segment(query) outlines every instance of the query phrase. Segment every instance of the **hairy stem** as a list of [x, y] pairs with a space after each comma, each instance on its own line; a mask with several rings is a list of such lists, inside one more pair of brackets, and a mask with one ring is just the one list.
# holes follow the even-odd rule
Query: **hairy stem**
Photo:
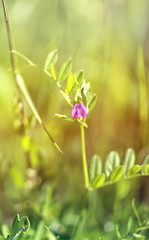
[[83, 168], [85, 183], [85, 187], [88, 188], [89, 188], [89, 183], [88, 170], [86, 156], [85, 140], [84, 126], [82, 125], [80, 126], [81, 130], [81, 135], [82, 149], [82, 154]]

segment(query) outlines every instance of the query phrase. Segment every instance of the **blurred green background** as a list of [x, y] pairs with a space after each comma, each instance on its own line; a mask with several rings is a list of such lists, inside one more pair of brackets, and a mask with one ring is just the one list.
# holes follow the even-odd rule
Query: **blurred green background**
[[[82, 1], [54, 0], [8, 0], [7, 4], [10, 20], [11, 31], [13, 36], [14, 48], [42, 67], [49, 52], [56, 48], [59, 50], [59, 59], [55, 69], [57, 69], [71, 56], [73, 61], [73, 71], [84, 69], [86, 80], [91, 82], [94, 91], [98, 97], [96, 106], [88, 117], [87, 122], [89, 127], [86, 131], [86, 140], [88, 163], [94, 154], [100, 155], [104, 160], [109, 151], [117, 150], [122, 159], [127, 148], [131, 147], [136, 151], [137, 160], [140, 164], [144, 156], [149, 151], [148, 116], [148, 90], [149, 52], [149, 31], [148, 16], [149, 2], [145, 0], [115, 0], [111, 1], [105, 0]], [[71, 116], [71, 109], [63, 99], [55, 83], [50, 79], [38, 68], [24, 68], [21, 72], [35, 105], [51, 134], [61, 147], [64, 152], [63, 156], [56, 150], [41, 127], [33, 121], [32, 126], [25, 131], [17, 131], [14, 127], [19, 113], [14, 106], [14, 97], [17, 91], [12, 75], [6, 30], [3, 11], [1, 3], [0, 10], [1, 27], [0, 34], [0, 77], [1, 81], [0, 90], [0, 225], [4, 222], [10, 224], [14, 215], [18, 212], [23, 215], [28, 215], [34, 228], [42, 218], [47, 225], [55, 224], [55, 232], [68, 236], [71, 231], [80, 210], [84, 189], [84, 182], [82, 170], [80, 131], [78, 125], [54, 117], [55, 112]], [[141, 209], [147, 213], [149, 210], [144, 210], [149, 199], [148, 178], [143, 178], [120, 183], [102, 190], [96, 194], [101, 197], [91, 196], [92, 205], [86, 230], [92, 232], [97, 228], [97, 234], [106, 232], [105, 224], [109, 221], [116, 222], [126, 222], [131, 214], [131, 198], [136, 198], [141, 205]], [[21, 69], [27, 64], [16, 55], [17, 66]], [[30, 118], [31, 112], [25, 102], [25, 115]], [[114, 235], [113, 227], [110, 233]]]

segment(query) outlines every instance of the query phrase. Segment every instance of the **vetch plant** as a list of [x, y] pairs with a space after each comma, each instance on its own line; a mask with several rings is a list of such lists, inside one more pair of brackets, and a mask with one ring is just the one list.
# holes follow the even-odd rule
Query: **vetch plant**
[[[58, 52], [59, 51], [55, 50], [49, 53], [46, 61], [44, 70], [47, 75], [53, 78], [60, 90], [60, 92], [66, 101], [71, 107], [72, 117], [69, 117], [65, 115], [61, 114], [54, 114], [58, 117], [65, 119], [65, 120], [76, 121], [79, 123], [81, 131], [82, 153], [83, 172], [84, 172], [85, 187], [88, 188], [90, 187], [88, 172], [88, 168], [86, 156], [85, 139], [85, 132], [84, 128], [87, 127], [86, 120], [87, 116], [91, 110], [92, 110], [95, 105], [97, 99], [96, 94], [92, 92], [92, 88], [89, 82], [87, 83], [84, 77], [84, 73], [83, 70], [78, 71], [74, 73], [72, 73], [72, 62], [71, 58], [69, 59], [62, 65], [57, 74], [56, 73], [54, 67], [54, 65], [58, 59]], [[66, 82], [65, 87], [65, 89], [62, 88], [61, 82], [65, 82], [64, 81]]]
[[[95, 105], [97, 98], [95, 93], [93, 93], [90, 82], [87, 82], [84, 76], [84, 73], [82, 69], [76, 72], [72, 73], [72, 59], [70, 58], [64, 62], [58, 71], [56, 71], [55, 65], [58, 60], [58, 50], [56, 49], [49, 53], [45, 62], [43, 69], [39, 68], [51, 79], [52, 78], [58, 88], [60, 93], [69, 106], [70, 108], [69, 115], [55, 113], [55, 116], [66, 120], [78, 123], [81, 133], [82, 155], [82, 160], [84, 179], [86, 192], [80, 217], [73, 234], [72, 239], [76, 239], [86, 211], [86, 205], [88, 198], [89, 192], [114, 183], [123, 179], [128, 179], [130, 178], [149, 175], [149, 155], [147, 154], [144, 159], [142, 164], [135, 164], [136, 158], [134, 150], [130, 148], [127, 149], [124, 158], [121, 160], [118, 153], [116, 151], [112, 151], [107, 155], [104, 165], [100, 156], [96, 155], [93, 156], [88, 167], [87, 162], [85, 140], [85, 130], [88, 126], [86, 122], [88, 116]], [[34, 67], [38, 67], [36, 64], [20, 53], [13, 49], [9, 26], [9, 21], [4, 0], [2, 0], [7, 30], [11, 62], [13, 74], [19, 93], [19, 99], [18, 101], [21, 106], [22, 120], [24, 117], [24, 112], [22, 94], [27, 102], [33, 114], [38, 122], [42, 127], [58, 150], [62, 153], [62, 151], [50, 134], [42, 120], [33, 102], [23, 79], [20, 73], [16, 68], [14, 58], [14, 53], [28, 63], [29, 66]], [[4, 239], [12, 240], [22, 237], [22, 233], [26, 232], [30, 225], [27, 217], [21, 218], [20, 220], [18, 214], [14, 221], [10, 235]], [[133, 237], [136, 237], [141, 228], [137, 229]], [[122, 235], [117, 231], [118, 238], [121, 239]], [[41, 222], [42, 229], [44, 224]], [[147, 121], [147, 115], [146, 117], [146, 123]]]

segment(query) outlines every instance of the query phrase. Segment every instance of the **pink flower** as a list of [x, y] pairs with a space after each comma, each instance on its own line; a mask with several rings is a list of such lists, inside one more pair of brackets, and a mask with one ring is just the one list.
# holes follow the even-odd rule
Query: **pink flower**
[[88, 112], [86, 108], [83, 104], [75, 104], [73, 108], [72, 109], [72, 117], [74, 118], [78, 118], [78, 119], [82, 118], [82, 119], [87, 117], [87, 112]]

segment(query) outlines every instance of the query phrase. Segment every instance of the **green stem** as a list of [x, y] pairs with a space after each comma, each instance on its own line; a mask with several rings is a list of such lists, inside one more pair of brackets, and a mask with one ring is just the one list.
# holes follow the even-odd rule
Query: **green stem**
[[81, 130], [81, 135], [82, 149], [82, 154], [83, 168], [85, 183], [85, 187], [88, 188], [89, 188], [89, 183], [88, 170], [86, 156], [85, 140], [84, 126], [82, 125], [80, 126]]
[[138, 222], [139, 226], [142, 224], [141, 220], [135, 205], [135, 199], [133, 199], [132, 202], [132, 206], [133, 210]]

